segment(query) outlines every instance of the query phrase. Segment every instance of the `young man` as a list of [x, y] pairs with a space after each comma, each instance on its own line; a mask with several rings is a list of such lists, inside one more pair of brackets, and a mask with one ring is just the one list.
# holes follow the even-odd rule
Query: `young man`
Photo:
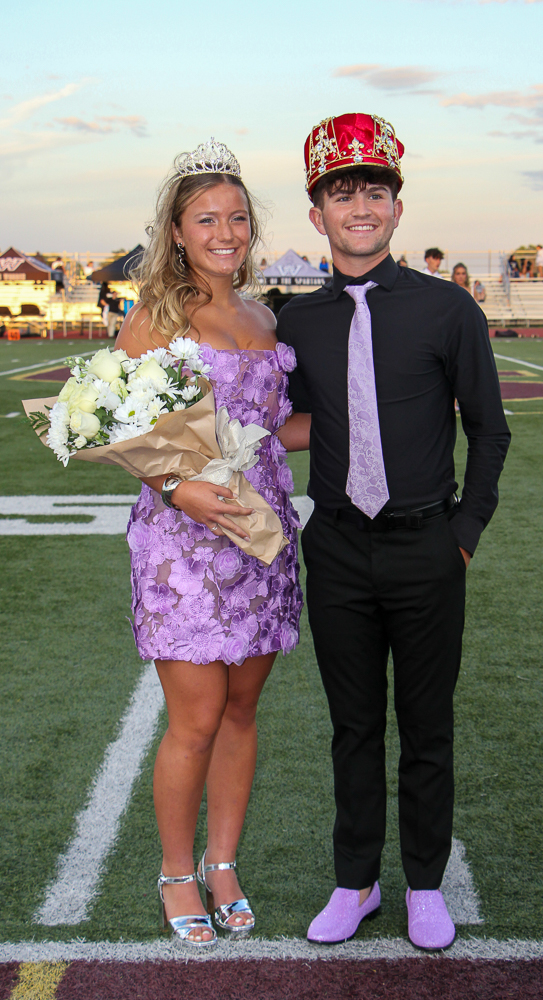
[[[295, 349], [299, 365], [289, 378], [294, 410], [312, 414], [309, 490], [316, 507], [302, 537], [307, 572], [307, 601], [317, 658], [329, 703], [334, 732], [332, 747], [337, 815], [333, 834], [337, 889], [307, 932], [310, 941], [341, 942], [354, 934], [361, 920], [379, 907], [380, 858], [385, 838], [385, 737], [388, 651], [394, 659], [394, 699], [400, 735], [399, 798], [401, 853], [407, 880], [408, 929], [412, 943], [427, 949], [451, 945], [455, 932], [439, 888], [451, 847], [453, 802], [453, 695], [460, 664], [466, 568], [498, 501], [497, 483], [510, 440], [484, 315], [466, 290], [395, 263], [388, 246], [402, 215], [400, 157], [404, 151], [391, 126], [375, 116], [352, 114], [324, 120], [307, 138], [305, 153], [311, 222], [329, 240], [334, 268], [332, 281], [311, 294], [295, 296], [279, 314], [278, 338]], [[456, 431], [454, 400], [458, 399], [469, 448], [462, 500], [457, 504], [453, 454]]]
[[439, 248], [435, 247], [436, 248], [429, 248], [425, 253], [425, 267], [422, 271], [422, 273], [440, 278], [444, 277], [439, 272], [439, 268], [443, 259], [444, 255]]

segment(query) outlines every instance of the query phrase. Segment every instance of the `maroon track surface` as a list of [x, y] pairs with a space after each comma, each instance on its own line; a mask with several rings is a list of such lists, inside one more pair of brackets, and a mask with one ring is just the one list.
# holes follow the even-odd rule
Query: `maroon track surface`
[[8, 963], [0, 963], [0, 1000], [6, 1000], [8, 999], [12, 990], [16, 983], [19, 964], [18, 962], [12, 962]]
[[500, 382], [502, 399], [528, 399], [543, 398], [543, 383], [523, 381], [524, 382]]
[[60, 367], [62, 368], [57, 368], [50, 371], [41, 371], [37, 373], [25, 376], [25, 380], [56, 381], [66, 382], [72, 373], [68, 367]]
[[57, 990], [57, 1000], [290, 1000], [446, 1000], [540, 1000], [543, 995], [543, 962], [476, 961], [422, 958], [393, 961], [292, 961], [272, 960], [250, 961], [208, 961], [200, 963], [165, 962], [132, 964], [112, 962], [75, 962], [70, 965]]

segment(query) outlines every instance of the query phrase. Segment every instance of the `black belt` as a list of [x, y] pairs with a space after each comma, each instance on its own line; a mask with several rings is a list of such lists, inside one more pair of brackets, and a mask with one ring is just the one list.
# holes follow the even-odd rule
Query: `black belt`
[[330, 517], [335, 521], [345, 521], [356, 524], [361, 530], [382, 532], [393, 530], [400, 527], [406, 527], [412, 529], [421, 529], [425, 520], [440, 516], [450, 510], [459, 503], [458, 497], [454, 493], [449, 498], [414, 508], [395, 509], [381, 512], [372, 519], [354, 507], [347, 508], [331, 509], [318, 506], [316, 508], [320, 514]]

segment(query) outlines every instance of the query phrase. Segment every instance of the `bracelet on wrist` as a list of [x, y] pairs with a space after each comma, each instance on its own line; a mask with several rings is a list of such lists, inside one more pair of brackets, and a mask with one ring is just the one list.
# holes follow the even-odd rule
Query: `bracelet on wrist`
[[172, 501], [172, 495], [179, 484], [183, 482], [183, 480], [176, 476], [168, 476], [164, 481], [161, 492], [161, 497], [164, 504], [171, 509], [180, 510]]

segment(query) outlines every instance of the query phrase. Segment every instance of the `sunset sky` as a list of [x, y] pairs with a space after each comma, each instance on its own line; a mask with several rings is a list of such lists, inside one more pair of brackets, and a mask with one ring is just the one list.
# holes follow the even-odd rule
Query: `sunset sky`
[[5, 5], [2, 12], [2, 56], [0, 74], [0, 249], [106, 251], [143, 242], [145, 225], [151, 218], [157, 185], [178, 152], [191, 149], [211, 135], [228, 144], [239, 158], [245, 183], [271, 208], [268, 236], [273, 250], [326, 251], [326, 246], [307, 220], [302, 151], [308, 130], [326, 116], [354, 111], [375, 113], [392, 122], [407, 151], [403, 160], [405, 212], [395, 244], [397, 251], [433, 244], [469, 250], [512, 248], [523, 242], [543, 242], [543, 0], [305, 0], [272, 0], [264, 5], [242, 0], [153, 0], [93, 0], [91, 4], [28, 2]]

